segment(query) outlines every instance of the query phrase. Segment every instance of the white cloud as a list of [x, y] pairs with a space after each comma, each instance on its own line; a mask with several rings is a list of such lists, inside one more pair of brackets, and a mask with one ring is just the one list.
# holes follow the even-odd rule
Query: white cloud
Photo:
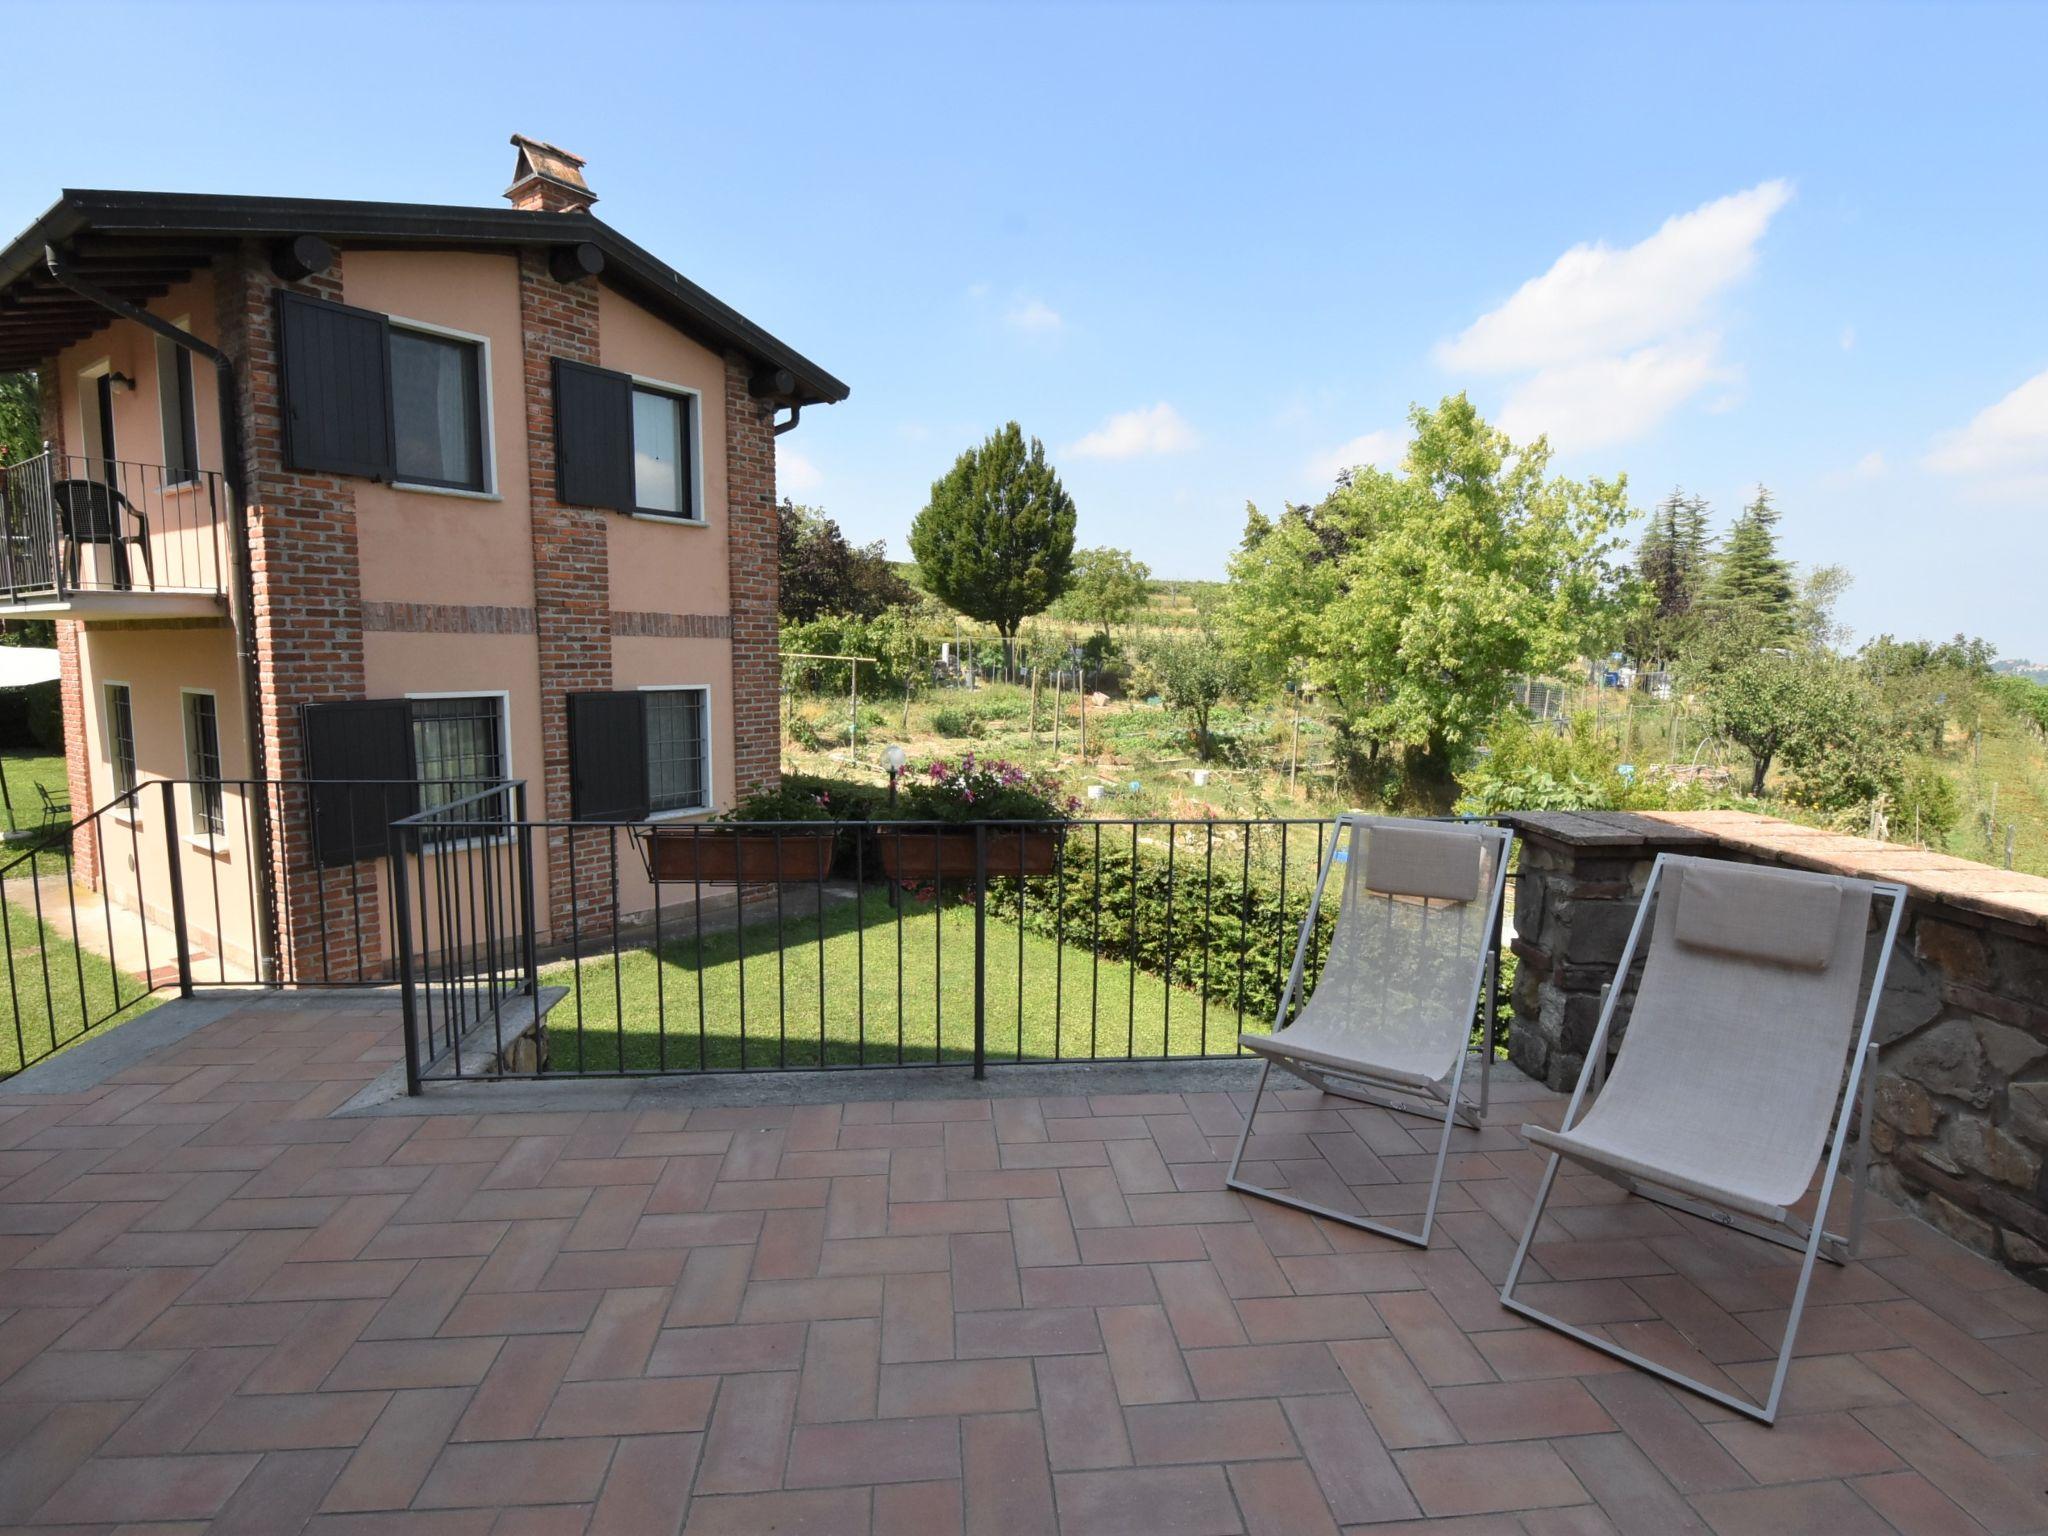
[[778, 489], [787, 494], [805, 494], [815, 491], [823, 484], [824, 476], [814, 463], [799, 450], [778, 443], [776, 449]]
[[1922, 463], [1937, 473], [1973, 479], [1992, 489], [2035, 491], [2048, 481], [2048, 370], [2023, 382], [1999, 401], [1979, 412], [1966, 426], [1940, 435]]
[[1888, 473], [1888, 466], [1885, 456], [1881, 450], [1873, 450], [1860, 458], [1852, 468], [1851, 474], [1854, 478], [1866, 480], [1882, 478]]
[[1537, 372], [1512, 391], [1498, 414], [1498, 427], [1520, 443], [1544, 434], [1576, 449], [1596, 448], [1631, 440], [1653, 429], [1666, 415], [1711, 382], [1737, 383], [1740, 373], [1718, 363], [1718, 338], [1710, 336], [1684, 342], [1647, 346], [1621, 356], [1593, 358]]
[[1435, 350], [1443, 368], [1513, 379], [1499, 424], [1518, 439], [1544, 433], [1574, 448], [1599, 446], [1639, 436], [1709, 384], [1739, 382], [1739, 371], [1721, 362], [1713, 320], [1720, 297], [1754, 269], [1762, 236], [1793, 194], [1789, 182], [1773, 180], [1672, 217], [1641, 243], [1618, 250], [1601, 243], [1576, 245], [1497, 307]]
[[1857, 331], [1853, 325], [1845, 325], [1840, 334], [1840, 346], [1845, 352], [1854, 350], [1857, 342]]
[[1055, 334], [1064, 329], [1065, 321], [1059, 313], [1042, 300], [1035, 298], [1019, 298], [1003, 316], [1004, 323], [1012, 329], [1027, 335], [1044, 336]]
[[1389, 429], [1380, 429], [1367, 432], [1312, 458], [1307, 467], [1308, 475], [1320, 482], [1331, 482], [1341, 471], [1363, 466], [1389, 471], [1399, 469], [1405, 457], [1407, 440], [1401, 432]]
[[1161, 402], [1155, 405], [1113, 415], [1098, 429], [1084, 436], [1066, 450], [1073, 457], [1117, 460], [1185, 452], [1198, 446], [1198, 439], [1192, 428], [1169, 403]]

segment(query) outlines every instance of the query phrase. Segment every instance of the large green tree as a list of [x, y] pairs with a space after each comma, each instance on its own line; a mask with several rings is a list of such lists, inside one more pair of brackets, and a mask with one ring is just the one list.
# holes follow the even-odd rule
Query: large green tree
[[1780, 516], [1766, 487], [1758, 486], [1755, 496], [1734, 522], [1700, 598], [1707, 619], [1717, 624], [1734, 622], [1759, 631], [1767, 643], [1786, 643], [1800, 628], [1799, 590], [1791, 562], [1778, 553], [1776, 529]]
[[1640, 603], [1628, 626], [1625, 644], [1638, 663], [1668, 663], [1683, 650], [1698, 620], [1695, 610], [1708, 574], [1711, 551], [1706, 501], [1675, 488], [1653, 511], [1635, 556]]
[[1150, 595], [1150, 568], [1127, 551], [1104, 547], [1079, 550], [1074, 556], [1071, 583], [1059, 606], [1069, 616], [1095, 625], [1107, 636], [1115, 625], [1128, 623], [1145, 605]]
[[779, 510], [780, 608], [784, 620], [803, 624], [828, 615], [851, 615], [870, 620], [891, 607], [917, 602], [918, 594], [891, 566], [881, 540], [862, 546], [851, 545], [834, 521], [821, 510], [785, 501]]
[[1044, 611], [1066, 591], [1072, 569], [1076, 511], [1037, 437], [1027, 438], [1014, 420], [976, 447], [963, 452], [950, 470], [932, 486], [930, 499], [911, 525], [909, 540], [925, 588], [961, 613], [994, 626], [1004, 640], [1006, 656], [1013, 654], [1014, 639], [1023, 619]]
[[42, 434], [40, 401], [37, 376], [31, 372], [0, 375], [0, 464], [17, 463], [40, 452]]
[[1340, 754], [1355, 788], [1366, 792], [1384, 785], [1390, 763], [1398, 763], [1426, 798], [1445, 798], [1451, 772], [1470, 755], [1520, 675], [1562, 667], [1610, 643], [1622, 616], [1623, 572], [1608, 561], [1629, 513], [1624, 479], [1579, 482], [1551, 475], [1545, 440], [1519, 447], [1486, 423], [1462, 394], [1412, 414], [1413, 439], [1398, 473], [1362, 467], [1313, 508], [1292, 508], [1273, 521], [1251, 509], [1244, 544], [1232, 562], [1227, 618], [1232, 641], [1270, 681], [1298, 680], [1314, 690], [1335, 731]]

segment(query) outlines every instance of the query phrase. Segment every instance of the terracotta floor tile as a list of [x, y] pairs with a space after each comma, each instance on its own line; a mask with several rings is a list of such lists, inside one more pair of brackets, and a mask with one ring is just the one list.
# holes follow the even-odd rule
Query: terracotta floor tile
[[953, 1418], [922, 1418], [798, 1427], [790, 1437], [786, 1486], [793, 1488], [924, 1481], [957, 1477], [961, 1474], [960, 1428]]
[[1174, 1532], [1174, 1536], [1238, 1536], [1244, 1529], [1222, 1467], [1210, 1466], [1059, 1473], [1054, 1479], [1061, 1536], [1125, 1536], [1138, 1531]]

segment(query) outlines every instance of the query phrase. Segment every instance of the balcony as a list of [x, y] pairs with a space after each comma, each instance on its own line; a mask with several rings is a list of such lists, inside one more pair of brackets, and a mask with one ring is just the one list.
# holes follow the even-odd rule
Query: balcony
[[99, 619], [216, 617], [225, 613], [227, 495], [219, 473], [48, 452], [0, 471], [0, 617]]

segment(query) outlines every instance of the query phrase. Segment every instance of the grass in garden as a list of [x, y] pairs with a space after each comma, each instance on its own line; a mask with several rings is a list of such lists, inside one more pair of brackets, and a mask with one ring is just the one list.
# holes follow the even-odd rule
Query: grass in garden
[[2005, 865], [2005, 839], [2008, 826], [2015, 828], [2014, 867], [2022, 872], [2048, 876], [2048, 747], [2022, 722], [2003, 712], [1987, 709], [1979, 749], [1974, 759], [1966, 745], [1946, 764], [1960, 791], [1965, 814], [1947, 839], [1947, 852], [2000, 867]]
[[143, 996], [144, 984], [136, 977], [116, 970], [105, 959], [81, 950], [38, 921], [33, 911], [11, 899], [5, 903], [7, 938], [5, 957], [0, 959], [0, 1078], [33, 1063], [88, 1032], [106, 1027], [112, 1014], [122, 1023], [155, 1006], [158, 998]]
[[[61, 804], [69, 799], [69, 784], [63, 755], [36, 751], [0, 751], [0, 774], [4, 774], [11, 819], [6, 822], [8, 831], [36, 830], [43, 825], [42, 801], [35, 788], [39, 783]], [[39, 874], [63, 873], [63, 858], [60, 850], [50, 848], [35, 852], [34, 867]], [[27, 856], [36, 847], [32, 841], [8, 842], [0, 853], [0, 866]], [[12, 872], [15, 876], [25, 875], [30, 867], [26, 862]]]
[[[778, 949], [773, 917], [733, 933], [705, 934], [700, 955], [693, 932], [664, 942], [658, 962], [651, 945], [620, 955], [586, 956], [579, 967], [566, 962], [545, 970], [542, 983], [573, 988], [549, 1017], [553, 1069], [737, 1068], [750, 1067], [881, 1064], [903, 1061], [972, 1061], [974, 1011], [974, 912], [968, 904], [934, 908], [906, 899], [900, 918], [879, 889], [859, 898], [830, 905], [822, 918], [790, 915]], [[989, 1060], [1189, 1055], [1231, 1053], [1240, 1024], [1234, 1009], [1212, 1000], [1205, 1009], [1195, 989], [1123, 965], [990, 918], [985, 976], [985, 1054]], [[1176, 961], [1198, 975], [1199, 954]], [[584, 1029], [576, 1029], [579, 994]]]

